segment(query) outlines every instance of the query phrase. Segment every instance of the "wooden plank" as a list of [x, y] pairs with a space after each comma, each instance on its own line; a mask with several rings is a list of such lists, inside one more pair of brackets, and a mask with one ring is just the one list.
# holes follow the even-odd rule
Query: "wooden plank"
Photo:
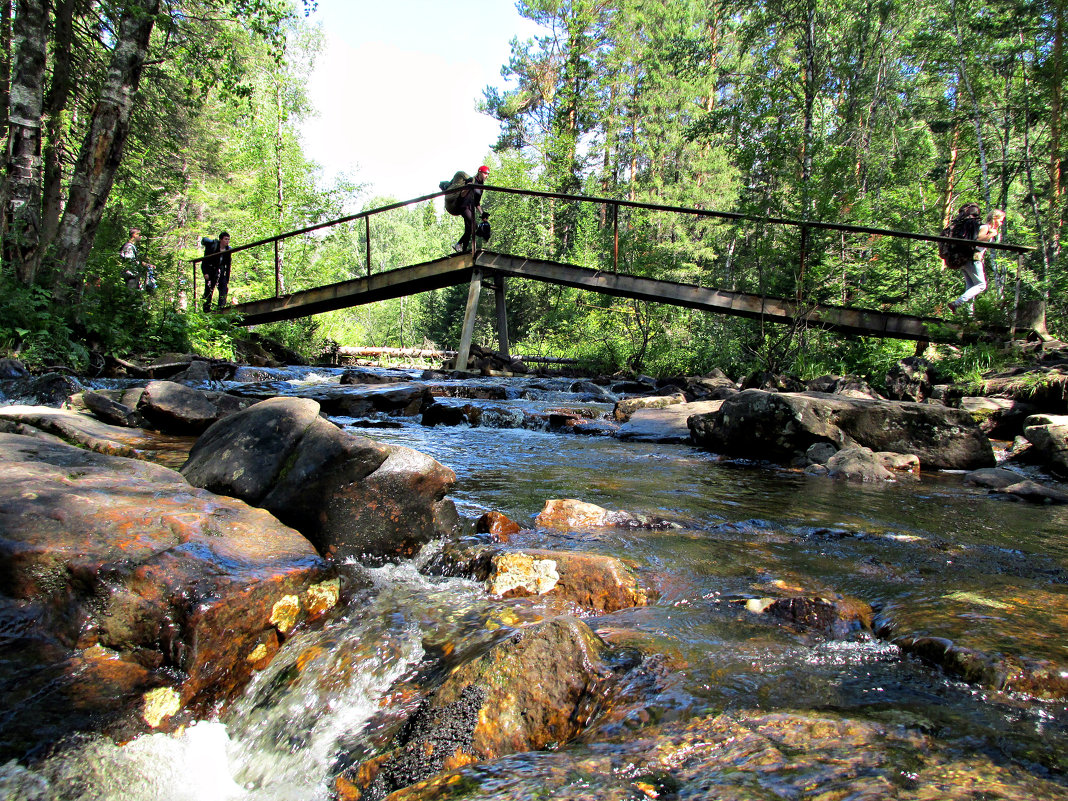
[[[576, 266], [483, 251], [476, 256], [476, 263], [497, 273], [585, 289], [611, 295], [682, 306], [781, 323], [790, 323], [799, 312], [795, 302], [750, 293], [734, 292], [633, 276], [608, 274]], [[961, 326], [939, 319], [821, 304], [802, 314], [809, 322], [822, 328], [852, 334], [875, 336], [890, 336], [901, 339], [941, 341], [961, 341]]]
[[472, 255], [459, 254], [412, 266], [293, 293], [276, 298], [272, 298], [233, 305], [230, 310], [241, 315], [244, 326], [308, 316], [324, 312], [413, 294], [469, 282], [472, 269]]
[[482, 279], [482, 272], [477, 268], [473, 270], [469, 286], [469, 291], [461, 335], [461, 341], [456, 359], [455, 369], [463, 371], [467, 369], [475, 324], [477, 317], [477, 311], [480, 295]]

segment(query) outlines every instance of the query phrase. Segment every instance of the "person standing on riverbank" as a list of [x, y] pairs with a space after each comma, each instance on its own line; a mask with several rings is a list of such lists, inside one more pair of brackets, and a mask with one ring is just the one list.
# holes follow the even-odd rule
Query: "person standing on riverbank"
[[[965, 306], [971, 314], [974, 310], [973, 299], [986, 290], [987, 286], [983, 262], [987, 248], [977, 247], [973, 251], [970, 259], [966, 259], [960, 266], [964, 276], [966, 286], [963, 294], [949, 304], [949, 308], [953, 313]], [[978, 228], [975, 238], [978, 243], [999, 241], [1001, 228], [1006, 216], [1004, 211], [997, 208], [988, 213], [985, 221]], [[978, 205], [970, 204], [966, 208], [973, 211], [978, 218]]]
[[213, 291], [218, 287], [218, 310], [225, 309], [231, 268], [230, 237], [228, 232], [222, 230], [218, 239], [202, 238], [201, 243], [204, 248], [204, 258], [201, 263], [201, 268], [205, 283], [203, 299], [203, 311], [207, 314], [211, 309], [211, 299]]

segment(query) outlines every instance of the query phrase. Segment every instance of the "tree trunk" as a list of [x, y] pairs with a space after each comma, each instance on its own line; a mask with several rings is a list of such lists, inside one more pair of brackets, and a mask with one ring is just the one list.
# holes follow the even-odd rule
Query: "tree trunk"
[[989, 171], [984, 142], [981, 111], [978, 97], [968, 76], [964, 59], [966, 47], [957, 14], [957, 4], [954, 0], [951, 4], [954, 31], [958, 52], [958, 75], [971, 101], [972, 110], [971, 115], [976, 134], [978, 152], [981, 170], [983, 196], [987, 209], [991, 206]]
[[1061, 147], [1063, 102], [1062, 85], [1064, 79], [1063, 48], [1064, 22], [1066, 7], [1065, 0], [1058, 0], [1054, 4], [1054, 35], [1053, 39], [1050, 116], [1050, 159], [1049, 172], [1050, 186], [1049, 209], [1051, 250], [1053, 258], [1059, 257], [1062, 205], [1061, 166]]
[[[277, 76], [275, 84], [276, 119], [275, 142], [275, 159], [277, 234], [284, 233], [284, 195], [282, 158], [283, 142], [283, 127], [282, 76]], [[275, 271], [276, 297], [285, 293], [283, 269], [284, 249], [284, 242], [278, 239], [275, 243]]]
[[42, 183], [42, 122], [47, 39], [48, 0], [19, 0], [13, 30], [14, 57], [10, 92], [9, 133], [3, 196], [5, 215], [3, 230], [3, 253], [5, 260], [14, 265], [17, 279], [28, 286], [34, 282], [40, 231], [40, 210]]
[[60, 299], [69, 297], [80, 285], [89, 253], [120, 162], [130, 126], [130, 115], [141, 77], [152, 31], [161, 0], [137, 0], [128, 4], [122, 16], [108, 72], [93, 111], [71, 180], [67, 202], [51, 255], [57, 267], [55, 294]]
[[72, 90], [72, 65], [70, 59], [73, 37], [73, 22], [74, 0], [57, 0], [55, 11], [54, 38], [54, 62], [50, 87], [45, 100], [45, 119], [46, 131], [44, 153], [44, 171], [40, 253], [46, 252], [55, 238], [62, 209], [62, 193], [63, 161], [67, 132], [67, 106]]
[[12, 0], [0, 0], [0, 142], [7, 137], [12, 55]]

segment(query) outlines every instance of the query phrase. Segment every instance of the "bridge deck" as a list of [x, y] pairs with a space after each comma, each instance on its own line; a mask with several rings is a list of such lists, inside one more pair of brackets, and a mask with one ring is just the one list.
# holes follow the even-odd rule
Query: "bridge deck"
[[454, 255], [424, 263], [282, 296], [235, 305], [232, 309], [243, 316], [243, 324], [250, 325], [301, 317], [470, 282], [476, 266], [484, 277], [496, 274], [574, 287], [605, 294], [789, 324], [799, 316], [813, 326], [849, 334], [913, 340], [960, 341], [965, 333], [960, 325], [942, 319], [830, 305], [801, 304], [784, 299], [588, 269], [583, 267], [486, 251], [475, 254]]

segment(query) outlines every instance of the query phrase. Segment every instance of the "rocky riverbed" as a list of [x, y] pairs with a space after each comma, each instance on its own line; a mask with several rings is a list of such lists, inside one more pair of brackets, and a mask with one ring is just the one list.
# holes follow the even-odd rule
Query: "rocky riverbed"
[[[283, 687], [325, 681], [310, 665], [347, 654], [330, 672], [359, 673], [359, 647], [332, 639], [354, 610], [382, 595], [367, 572], [408, 563], [425, 577], [464, 581], [495, 605], [494, 622], [475, 637], [423, 637], [418, 670], [383, 681], [373, 735], [334, 742], [318, 793], [346, 798], [446, 798], [459, 783], [471, 797], [530, 797], [537, 786], [574, 798], [576, 776], [608, 771], [591, 798], [690, 797], [703, 786], [741, 795], [851, 793], [860, 797], [948, 797], [1064, 797], [1062, 759], [1053, 752], [1025, 757], [1012, 747], [1004, 766], [981, 750], [966, 757], [917, 718], [884, 719], [808, 709], [682, 711], [693, 704], [665, 701], [695, 656], [640, 621], [695, 602], [720, 623], [753, 632], [746, 642], [764, 642], [767, 626], [809, 650], [837, 642], [878, 644], [888, 655], [1041, 717], [1058, 732], [1065, 726], [1068, 532], [1059, 513], [1041, 512], [1056, 547], [1047, 554], [812, 521], [786, 529], [652, 512], [640, 496], [612, 506], [548, 494], [534, 519], [455, 502], [458, 473], [429, 454], [373, 436], [415, 424], [426, 431], [528, 431], [565, 440], [577, 437], [690, 448], [718, 464], [855, 489], [859, 499], [879, 485], [924, 496], [943, 475], [958, 475], [1002, 504], [1052, 510], [1068, 499], [1068, 419], [1064, 392], [1015, 397], [1034, 382], [992, 376], [989, 396], [968, 396], [932, 381], [929, 364], [903, 362], [886, 381], [896, 398], [883, 398], [856, 378], [828, 376], [800, 387], [775, 376], [752, 376], [739, 384], [720, 374], [663, 381], [455, 375], [395, 370], [332, 370], [335, 380], [290, 380], [283, 371], [170, 358], [160, 374], [84, 383], [64, 375], [28, 376], [14, 363], [0, 364], [0, 459], [6, 480], [0, 490], [0, 617], [5, 645], [2, 756], [11, 760], [0, 787], [48, 786], [81, 736], [97, 732], [118, 743], [151, 733], [179, 738], [187, 725], [278, 701]], [[687, 595], [685, 571], [634, 558], [649, 542], [692, 542], [696, 537], [716, 548], [697, 597]], [[953, 572], [1002, 576], [1000, 583], [941, 592], [938, 605], [894, 603], [871, 589]], [[848, 551], [852, 575], [806, 574], [797, 554]], [[982, 614], [1030, 625], [1014, 642], [1010, 625], [983, 628]], [[1040, 366], [1055, 374], [1053, 356]]]

